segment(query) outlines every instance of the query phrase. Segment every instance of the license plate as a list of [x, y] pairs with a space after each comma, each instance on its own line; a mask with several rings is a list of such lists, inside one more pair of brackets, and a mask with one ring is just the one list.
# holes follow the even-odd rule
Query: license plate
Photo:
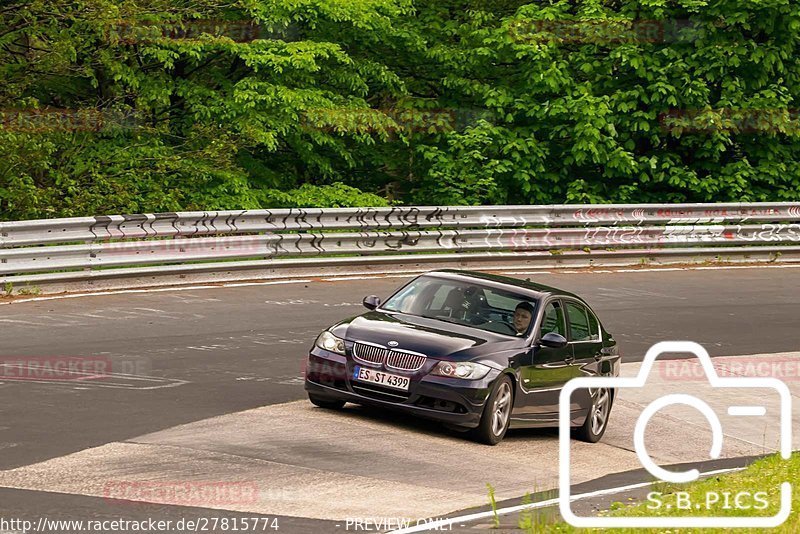
[[410, 385], [410, 378], [363, 367], [359, 366], [355, 366], [353, 376], [355, 380], [377, 384], [390, 388], [407, 391]]

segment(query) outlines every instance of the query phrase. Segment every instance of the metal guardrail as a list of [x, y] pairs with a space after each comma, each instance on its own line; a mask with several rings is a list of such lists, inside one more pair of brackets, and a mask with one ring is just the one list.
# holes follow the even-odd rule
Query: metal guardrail
[[276, 269], [361, 264], [399, 267], [408, 264], [485, 261], [499, 258], [508, 266], [516, 259], [529, 263], [535, 258], [577, 265], [596, 265], [613, 258], [630, 262], [635, 257], [658, 258], [693, 257], [728, 257], [732, 259], [793, 259], [800, 250], [800, 203], [762, 203], [754, 204], [570, 205], [526, 206], [350, 208], [194, 212], [104, 216], [0, 223], [0, 283], [37, 283], [204, 272], [268, 270], [274, 277]]

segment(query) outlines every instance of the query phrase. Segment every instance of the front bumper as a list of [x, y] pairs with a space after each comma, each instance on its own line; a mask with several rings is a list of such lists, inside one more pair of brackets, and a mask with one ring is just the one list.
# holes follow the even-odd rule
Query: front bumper
[[409, 377], [411, 382], [407, 393], [353, 380], [354, 366], [359, 365], [350, 358], [315, 347], [310, 353], [306, 367], [305, 388], [308, 392], [322, 398], [383, 407], [465, 428], [474, 428], [478, 425], [493, 382], [501, 372], [493, 369], [484, 379], [467, 381], [458, 379], [434, 376], [428, 374], [437, 361], [431, 360], [419, 371], [412, 374], [387, 371]]

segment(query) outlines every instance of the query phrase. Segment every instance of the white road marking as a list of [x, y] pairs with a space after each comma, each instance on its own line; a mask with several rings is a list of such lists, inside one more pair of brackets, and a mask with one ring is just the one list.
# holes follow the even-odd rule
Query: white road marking
[[[508, 271], [504, 270], [499, 272], [503, 274], [510, 275], [544, 275], [553, 274], [552, 271]], [[593, 272], [599, 272], [598, 270]]]
[[[391, 417], [373, 417], [368, 411], [353, 408], [334, 413], [314, 408], [306, 400], [252, 409], [181, 425], [123, 443], [114, 443], [0, 473], [0, 486], [103, 497], [108, 480], [213, 480], [218, 481], [257, 480], [280, 487], [283, 496], [234, 505], [209, 503], [209, 507], [272, 515], [302, 516], [341, 521], [345, 517], [393, 516], [439, 518], [486, 502], [486, 473], [490, 473], [499, 500], [517, 498], [533, 487], [542, 490], [557, 488], [558, 453], [551, 434], [521, 433], [510, 436], [487, 456], [485, 447], [451, 434], [396, 423]], [[575, 452], [584, 459], [576, 462], [575, 483], [587, 481], [615, 472], [623, 472], [642, 467], [630, 446], [632, 425], [651, 392], [640, 391], [631, 397], [621, 397], [615, 407], [616, 421], [599, 444], [574, 443]], [[686, 434], [686, 419], [663, 415], [647, 431], [653, 436], [682, 436], [678, 446], [668, 438], [654, 441], [654, 458], [662, 465], [707, 459], [702, 445], [708, 439], [708, 429]], [[726, 437], [726, 457], [742, 457], [765, 453], [764, 446]], [[506, 469], [509, 463], [535, 448], [541, 466], [533, 474]], [[377, 460], [369, 465], [341, 461], [342, 454], [352, 458], [372, 453]], [[286, 445], [299, 438], [309, 447], [299, 452]], [[761, 429], [751, 428], [740, 437], [762, 436]], [[759, 405], [761, 400], [741, 399], [738, 405]], [[640, 363], [628, 363], [622, 372], [635, 371]], [[299, 377], [288, 374], [274, 379], [290, 381]], [[448, 461], [455, 456], [465, 460], [455, 465]], [[654, 387], [671, 383], [653, 380]], [[83, 473], [82, 477], [68, 476], [64, 473]], [[338, 443], [336, 452], [330, 449], [330, 443]], [[231, 378], [246, 378], [230, 371]], [[90, 386], [92, 382], [81, 382], [75, 386]], [[608, 461], [596, 463], [598, 454]]]
[[414, 270], [416, 271], [407, 271], [402, 274], [369, 275], [354, 275], [338, 276], [325, 278], [321, 278], [322, 281], [332, 282], [356, 280], [372, 279], [395, 278], [406, 278], [424, 271]]
[[[78, 370], [71, 370], [67, 373], [71, 378], [50, 378], [20, 377], [19, 375], [9, 376], [7, 372], [0, 373], [6, 383], [31, 383], [53, 385], [62, 385], [73, 386], [80, 382], [81, 389], [98, 388], [144, 390], [165, 389], [190, 383], [184, 380], [143, 375], [110, 372], [101, 374], [97, 374]], [[39, 371], [45, 370], [44, 366], [30, 365], [25, 365], [14, 363], [0, 363], [1, 368], [25, 370], [24, 369]], [[134, 382], [143, 382], [140, 386]], [[148, 383], [156, 385], [146, 385]]]
[[320, 301], [312, 299], [292, 299], [283, 301], [269, 300], [265, 300], [264, 304], [280, 306], [295, 305], [317, 304]]
[[[172, 291], [194, 291], [204, 289], [218, 289], [226, 287], [241, 287], [312, 283], [316, 281], [331, 282], [337, 282], [353, 280], [366, 280], [388, 278], [405, 278], [409, 276], [426, 272], [425, 268], [416, 270], [404, 271], [400, 274], [364, 275], [343, 275], [315, 279], [270, 280], [262, 282], [235, 282], [213, 285], [143, 288], [145, 289], [118, 289], [106, 291], [95, 291], [87, 293], [74, 293], [22, 299], [16, 299], [0, 302], [0, 306], [32, 302], [112, 295], [122, 295], [132, 293], [160, 293]], [[547, 271], [509, 271], [505, 267], [497, 266], [485, 267], [481, 270], [510, 275], [593, 274], [644, 273], [678, 271], [698, 271], [744, 269], [795, 269], [800, 268], [800, 264], [790, 264], [774, 265], [755, 264], [751, 265], [727, 265], [676, 267], [664, 267], [641, 269], [631, 268], [609, 269], [588, 269], [584, 270], [564, 269], [555, 269]]]
[[[373, 279], [404, 278], [427, 271], [424, 269], [404, 272], [400, 274], [366, 275], [346, 274], [313, 280], [309, 279], [274, 280], [259, 282], [227, 283], [216, 285], [181, 286], [175, 287], [114, 290], [56, 295], [16, 299], [0, 302], [0, 306], [14, 304], [85, 297], [127, 294], [186, 291], [238, 287], [297, 284], [318, 281], [330, 282]], [[557, 269], [542, 271], [514, 271], [502, 266], [491, 266], [483, 267], [481, 271], [488, 271], [511, 275], [542, 275], [565, 274], [606, 274], [704, 270], [765, 269], [777, 269], [800, 268], [800, 264], [765, 265], [759, 263], [750, 265], [708, 266], [699, 266], [668, 268], [633, 268], [573, 270]]]
[[785, 264], [775, 265], [754, 264], [750, 265], [736, 265], [673, 267], [639, 268], [595, 269], [578, 270], [556, 269], [548, 271], [510, 271], [500, 268], [495, 269], [487, 267], [482, 270], [495, 270], [503, 274], [517, 275], [544, 274], [596, 274], [658, 272], [677, 272], [697, 270], [724, 270], [747, 269], [777, 269], [800, 268], [800, 264]]
[[17, 320], [11, 319], [0, 319], [0, 323], [8, 323], [21, 324], [35, 326], [46, 326], [42, 323], [40, 323], [29, 321]]
[[87, 317], [101, 319], [107, 319], [107, 317], [102, 315], [93, 314], [93, 313], [85, 312], [86, 313], [75, 314], [83, 317]]
[[[48, 385], [74, 386], [78, 383], [82, 386], [76, 389], [85, 390], [95, 388], [115, 389], [138, 390], [150, 390], [171, 388], [183, 385], [188, 383], [187, 381], [172, 379], [168, 382], [164, 378], [164, 383], [152, 386], [138, 386], [130, 384], [109, 382], [77, 382], [74, 380], [46, 380], [33, 379], [15, 380], [3, 379], [8, 381], [3, 384], [6, 385], [12, 383], [19, 383], [23, 384], [32, 383]], [[152, 377], [153, 382], [157, 380], [157, 377]]]
[[[448, 530], [450, 526], [456, 523], [461, 523], [493, 517], [497, 515], [504, 515], [520, 511], [544, 508], [558, 505], [559, 497], [533, 503], [508, 507], [492, 511], [481, 512], [423, 523], [410, 527], [392, 531], [387, 534], [408, 534], [432, 530]], [[575, 501], [593, 497], [615, 494], [652, 485], [654, 481], [640, 483], [594, 491], [571, 496], [570, 501]], [[728, 468], [701, 473], [700, 477], [704, 477], [744, 470], [744, 468]]]
[[740, 265], [718, 266], [703, 266], [676, 268], [657, 268], [635, 269], [618, 269], [613, 272], [656, 272], [669, 270], [674, 271], [705, 270], [728, 270], [745, 269], [762, 268], [775, 269], [800, 268], [800, 264], [762, 265], [764, 264], [755, 264], [751, 265]]
[[[289, 284], [308, 283], [313, 281], [309, 279], [300, 279], [292, 280], [280, 280], [276, 281], [254, 282], [228, 283], [222, 285], [222, 287], [247, 287], [251, 286], [272, 285]], [[219, 286], [209, 286], [212, 287], [221, 287]]]
[[631, 296], [636, 297], [651, 297], [675, 299], [684, 300], [688, 300], [688, 297], [676, 295], [631, 288], [622, 288], [618, 289], [602, 287], [597, 287], [599, 297], [622, 298]]
[[56, 300], [72, 298], [126, 294], [165, 292], [194, 290], [215, 289], [222, 287], [237, 287], [267, 285], [289, 284], [306, 283], [313, 282], [309, 279], [293, 279], [291, 280], [284, 280], [244, 283], [234, 283], [218, 285], [208, 285], [186, 286], [159, 288], [127, 289], [80, 293], [35, 297], [23, 299], [16, 299], [5, 302], [0, 302], [0, 305], [7, 305], [17, 303]]

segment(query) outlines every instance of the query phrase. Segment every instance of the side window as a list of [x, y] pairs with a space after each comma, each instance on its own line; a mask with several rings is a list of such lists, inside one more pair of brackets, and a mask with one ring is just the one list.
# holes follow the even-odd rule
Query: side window
[[572, 337], [571, 341], [592, 341], [599, 340], [599, 326], [595, 316], [583, 306], [572, 302], [568, 302], [566, 307], [569, 320], [571, 333]]
[[548, 303], [545, 309], [541, 327], [541, 335], [554, 332], [566, 337], [566, 330], [563, 309], [558, 301], [555, 301]]
[[600, 341], [600, 332], [598, 320], [591, 310], [587, 310], [588, 319], [591, 338], [594, 341]]

